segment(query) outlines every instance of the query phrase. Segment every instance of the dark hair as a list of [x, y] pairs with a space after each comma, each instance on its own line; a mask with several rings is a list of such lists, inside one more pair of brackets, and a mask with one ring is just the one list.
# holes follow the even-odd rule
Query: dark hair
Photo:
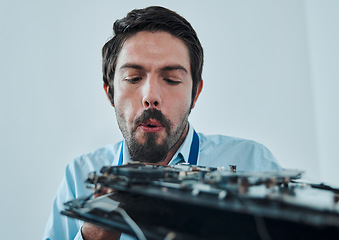
[[190, 64], [193, 82], [192, 93], [192, 104], [197, 92], [197, 87], [202, 78], [203, 58], [203, 49], [195, 31], [189, 22], [184, 18], [175, 12], [165, 8], [156, 6], [154, 6], [141, 9], [135, 9], [128, 13], [126, 17], [118, 20], [113, 24], [114, 36], [103, 46], [102, 53], [103, 61], [102, 66], [103, 76], [103, 80], [106, 86], [109, 86], [109, 97], [113, 104], [113, 95], [114, 91], [113, 84], [115, 70], [117, 58], [119, 53], [122, 48], [125, 41], [132, 36], [141, 31], [148, 31], [152, 32], [161, 31], [165, 31], [182, 40], [186, 45], [188, 49], [190, 57]]

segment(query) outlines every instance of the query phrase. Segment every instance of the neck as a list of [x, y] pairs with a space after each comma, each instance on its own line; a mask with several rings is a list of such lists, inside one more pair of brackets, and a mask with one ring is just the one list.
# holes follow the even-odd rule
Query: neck
[[180, 147], [184, 141], [188, 133], [188, 129], [189, 127], [188, 122], [183, 133], [177, 143], [171, 148], [166, 157], [162, 162], [156, 163], [159, 165], [168, 165], [169, 161], [170, 162], [174, 155]]

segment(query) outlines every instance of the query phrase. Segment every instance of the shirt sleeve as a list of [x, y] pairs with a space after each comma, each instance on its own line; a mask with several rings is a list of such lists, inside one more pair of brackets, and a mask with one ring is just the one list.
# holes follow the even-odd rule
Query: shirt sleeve
[[[71, 200], [75, 199], [77, 193], [75, 189], [78, 181], [83, 181], [83, 179], [77, 179], [76, 172], [73, 165], [68, 165], [66, 169], [65, 177], [63, 179], [58, 189], [54, 199], [51, 213], [48, 221], [46, 226], [43, 238], [45, 240], [51, 240], [82, 239], [80, 231], [81, 226], [83, 225], [83, 221], [78, 220], [73, 218], [70, 218], [60, 214], [60, 213], [64, 208], [64, 203]], [[83, 194], [85, 195], [85, 191]]]
[[64, 240], [83, 239], [80, 230], [84, 222], [80, 220], [64, 216], [59, 213], [64, 209], [64, 203], [80, 197], [86, 197], [93, 193], [91, 189], [88, 189], [85, 182], [90, 172], [99, 171], [104, 166], [113, 164], [117, 152], [120, 148], [122, 142], [120, 142], [114, 146], [110, 145], [96, 150], [76, 158], [67, 165], [64, 177], [56, 193], [49, 219], [47, 223], [43, 237], [44, 240], [50, 239], [51, 240]]

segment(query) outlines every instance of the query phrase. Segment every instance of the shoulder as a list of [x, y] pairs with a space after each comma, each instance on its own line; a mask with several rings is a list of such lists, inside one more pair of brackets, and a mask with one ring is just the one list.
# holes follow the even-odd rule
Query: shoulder
[[200, 143], [200, 160], [202, 164], [207, 164], [213, 166], [224, 166], [227, 168], [231, 165], [237, 165], [237, 169], [244, 171], [257, 171], [276, 170], [281, 169], [279, 164], [269, 149], [262, 144], [252, 140], [245, 139], [233, 137], [222, 135], [207, 135], [199, 133]]
[[207, 135], [200, 133], [199, 132], [199, 137], [202, 151], [215, 150], [215, 148], [225, 148], [225, 147], [229, 150], [237, 148], [246, 148], [244, 149], [259, 147], [264, 147], [263, 145], [255, 141], [251, 140], [234, 137], [222, 135]]

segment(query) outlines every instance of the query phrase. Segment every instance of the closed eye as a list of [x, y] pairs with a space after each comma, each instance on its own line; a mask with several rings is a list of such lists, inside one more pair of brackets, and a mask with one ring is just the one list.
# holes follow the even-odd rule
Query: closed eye
[[125, 78], [124, 80], [132, 84], [135, 84], [139, 82], [142, 78], [140, 77], [134, 77], [130, 78]]
[[177, 85], [181, 83], [181, 81], [168, 79], [163, 79], [170, 85]]

